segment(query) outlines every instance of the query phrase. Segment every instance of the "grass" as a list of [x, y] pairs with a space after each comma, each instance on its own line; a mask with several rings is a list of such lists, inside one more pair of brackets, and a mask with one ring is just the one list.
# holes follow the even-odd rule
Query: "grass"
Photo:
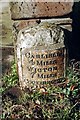
[[11, 71], [11, 72], [8, 76], [7, 74], [2, 77], [2, 82], [3, 84], [1, 88], [0, 89], [0, 93], [4, 92], [5, 91], [10, 87], [12, 87], [18, 84], [18, 80], [17, 67], [15, 62], [12, 62]]
[[[73, 66], [72, 62], [69, 67], [68, 66], [67, 75], [68, 83], [67, 83], [63, 86], [65, 87], [55, 86], [52, 84], [47, 84], [46, 87], [33, 89], [31, 88], [26, 88], [25, 90], [21, 90], [21, 93], [20, 90], [17, 92], [20, 92], [20, 95], [13, 94], [13, 92], [11, 93], [10, 94], [9, 89], [13, 88], [14, 86], [18, 86], [18, 78], [16, 65], [14, 62], [12, 65], [12, 70], [10, 74], [3, 77], [3, 88], [2, 86], [3, 92], [3, 113], [1, 117], [2, 120], [39, 120], [78, 120], [79, 118], [79, 107], [80, 103], [79, 98], [80, 85], [79, 83], [80, 79], [79, 68], [80, 64], [78, 63], [73, 64], [76, 66]], [[7, 91], [8, 89], [8, 92], [5, 91]], [[7, 94], [4, 94], [5, 93]]]

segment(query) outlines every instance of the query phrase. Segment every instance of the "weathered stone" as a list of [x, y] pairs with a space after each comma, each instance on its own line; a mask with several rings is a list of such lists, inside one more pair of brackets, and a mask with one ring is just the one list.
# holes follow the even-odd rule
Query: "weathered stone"
[[29, 26], [35, 25], [46, 22], [53, 23], [57, 25], [58, 25], [64, 29], [66, 29], [70, 31], [72, 31], [72, 26], [71, 28], [72, 20], [69, 18], [60, 18], [56, 19], [38, 19], [24, 20], [18, 20], [13, 22], [13, 36], [14, 40], [15, 52], [15, 59], [16, 57], [16, 52], [17, 54], [16, 49], [17, 38], [19, 31], [26, 27], [31, 27]]
[[17, 37], [20, 30], [26, 27], [30, 27], [29, 26], [37, 24], [37, 22], [40, 20], [37, 19], [33, 19], [35, 20], [24, 20], [14, 21], [13, 24], [13, 33], [15, 44], [17, 41]]
[[55, 18], [57, 19], [54, 18], [52, 19], [41, 19], [41, 22], [46, 22], [53, 23], [60, 26], [61, 27], [69, 31], [72, 31], [72, 20], [69, 18]]
[[15, 45], [17, 41], [17, 37], [20, 30], [26, 27], [28, 27], [32, 25], [40, 24], [42, 22], [47, 22], [54, 23], [61, 26], [62, 27], [66, 29], [71, 31], [72, 30], [71, 23], [72, 25], [72, 20], [69, 18], [64, 19], [66, 18], [61, 19], [63, 18], [59, 19], [38, 19], [24, 20], [18, 20], [13, 22], [13, 34], [15, 43]]
[[67, 2], [65, 2], [65, 0], [62, 1], [64, 2], [53, 2], [55, 1], [48, 2], [50, 1], [46, 2], [41, 2], [41, 0], [37, 0], [39, 1], [37, 2], [34, 0], [32, 1], [25, 2], [27, 1], [19, 2], [12, 2], [10, 3], [11, 15], [12, 19], [16, 19], [31, 18], [38, 18], [43, 17], [41, 18], [48, 17], [57, 17], [64, 16], [68, 14], [72, 11], [73, 1], [74, 0], [69, 1], [71, 0], [67, 0]]
[[17, 38], [19, 31], [26, 27], [28, 27], [32, 25], [36, 25], [37, 23], [38, 22], [39, 22], [38, 18], [37, 20], [35, 19], [33, 20], [22, 20], [14, 21], [13, 24], [13, 36], [14, 42], [15, 56], [16, 59], [16, 48]]
[[58, 26], [54, 24], [52, 24], [45, 22], [47, 23], [42, 23], [38, 25], [27, 28], [24, 29], [19, 32], [17, 44], [17, 54], [18, 66], [19, 78], [21, 86], [24, 87], [28, 85], [28, 82], [42, 82], [47, 81], [45, 82], [51, 81], [64, 77], [65, 65], [65, 57], [64, 34], [63, 30]]

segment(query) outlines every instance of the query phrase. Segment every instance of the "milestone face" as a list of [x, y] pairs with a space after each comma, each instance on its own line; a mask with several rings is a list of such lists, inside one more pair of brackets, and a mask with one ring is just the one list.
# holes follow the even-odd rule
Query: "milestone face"
[[34, 26], [30, 28], [27, 28], [21, 31], [20, 32], [18, 37], [17, 50], [18, 65], [19, 77], [22, 85], [24, 82], [24, 86], [26, 86], [28, 82], [36, 81], [34, 82], [52, 81], [58, 79], [62, 77], [64, 77], [64, 61], [65, 57], [64, 40], [64, 33], [60, 27], [53, 24], [47, 23], [43, 23], [37, 26]]

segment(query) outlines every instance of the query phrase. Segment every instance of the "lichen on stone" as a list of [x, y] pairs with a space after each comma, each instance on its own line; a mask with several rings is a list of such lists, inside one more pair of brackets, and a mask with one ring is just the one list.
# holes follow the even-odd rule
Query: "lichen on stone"
[[43, 46], [43, 50], [45, 48], [51, 48], [51, 46], [53, 50], [53, 47], [57, 45], [57, 44], [61, 44], [60, 46], [62, 45], [63, 48], [64, 44], [64, 33], [62, 29], [57, 25], [51, 23], [45, 22], [46, 23], [42, 23], [39, 25], [33, 26], [29, 28], [29, 27], [24, 29], [20, 31], [18, 37], [18, 41], [19, 47], [23, 49], [24, 48], [31, 48], [35, 49], [40, 48], [42, 49]]

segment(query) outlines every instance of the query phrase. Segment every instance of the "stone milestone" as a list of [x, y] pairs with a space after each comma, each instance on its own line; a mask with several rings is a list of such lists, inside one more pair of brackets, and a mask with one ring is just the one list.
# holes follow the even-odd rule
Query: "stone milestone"
[[23, 87], [25, 87], [29, 84], [27, 83], [36, 82], [48, 82], [65, 77], [65, 68], [66, 56], [66, 52], [64, 42], [64, 33], [62, 29], [59, 26], [52, 23], [45, 22], [43, 23], [38, 24], [40, 25], [36, 25], [31, 27], [27, 27], [21, 30], [20, 31], [18, 35], [17, 46], [17, 53], [18, 69], [20, 84]]

